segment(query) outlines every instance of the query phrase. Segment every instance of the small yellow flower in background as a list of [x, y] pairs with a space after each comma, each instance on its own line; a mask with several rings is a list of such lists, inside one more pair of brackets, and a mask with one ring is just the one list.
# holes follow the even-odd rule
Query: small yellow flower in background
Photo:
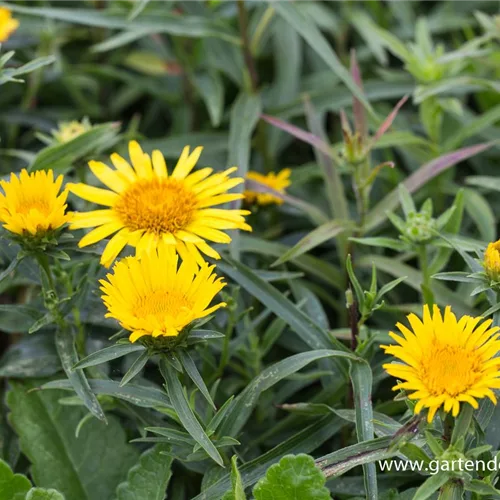
[[216, 259], [221, 257], [205, 240], [218, 243], [229, 243], [232, 239], [221, 230], [236, 229], [251, 231], [243, 216], [249, 211], [216, 208], [212, 207], [242, 198], [242, 194], [227, 194], [228, 190], [243, 182], [243, 178], [231, 178], [230, 174], [235, 171], [236, 167], [212, 175], [213, 169], [205, 168], [191, 173], [202, 151], [200, 146], [190, 153], [190, 147], [184, 148], [173, 172], [169, 176], [162, 152], [154, 150], [151, 157], [144, 153], [137, 142], [131, 141], [128, 145], [132, 166], [115, 152], [111, 157], [115, 171], [102, 162], [90, 161], [89, 167], [97, 178], [111, 190], [107, 190], [80, 183], [68, 185], [69, 190], [83, 199], [108, 207], [101, 210], [73, 214], [71, 229], [97, 227], [79, 241], [80, 248], [92, 244], [116, 233], [110, 240], [102, 254], [101, 263], [108, 268], [127, 243], [136, 247], [136, 254], [140, 256], [155, 249], [162, 243], [175, 247], [183, 259], [194, 258], [200, 265], [205, 263], [201, 253]]
[[0, 7], [0, 43], [7, 41], [13, 32], [17, 29], [19, 25], [19, 21], [13, 18], [10, 10], [4, 7]]
[[54, 175], [52, 170], [46, 171], [37, 171], [29, 174], [24, 168], [20, 173], [19, 177], [12, 173], [9, 181], [1, 180], [0, 185], [5, 194], [0, 193], [0, 220], [4, 225], [5, 229], [19, 235], [26, 235], [41, 236], [62, 226], [68, 221], [68, 216], [65, 212], [66, 207], [67, 191], [59, 192], [63, 181], [63, 175], [58, 176], [54, 181]]
[[105, 316], [117, 319], [121, 326], [131, 332], [130, 341], [134, 342], [144, 336], [161, 337], [175, 337], [194, 320], [205, 317], [226, 304], [222, 303], [209, 307], [213, 299], [226, 284], [212, 272], [215, 267], [204, 263], [199, 267], [192, 259], [183, 260], [178, 268], [178, 258], [173, 245], [160, 245], [157, 249], [140, 257], [128, 257], [119, 261], [113, 268], [113, 274], [109, 273], [106, 280], [101, 280], [102, 299], [109, 312]]
[[[283, 169], [277, 174], [272, 172], [266, 175], [264, 175], [254, 171], [249, 171], [247, 175], [247, 179], [256, 181], [277, 191], [282, 194], [284, 194], [286, 188], [290, 186], [291, 182], [290, 179], [291, 169]], [[256, 202], [261, 205], [276, 204], [282, 204], [284, 200], [270, 193], [265, 193], [249, 190], [245, 190], [245, 198], [248, 203], [252, 203]]]
[[500, 281], [500, 240], [489, 243], [487, 248], [485, 252], [483, 265], [486, 273], [489, 278], [495, 281]]
[[52, 135], [58, 142], [63, 143], [69, 142], [92, 128], [91, 123], [85, 119], [81, 122], [77, 121], [63, 122], [58, 123], [58, 129], [52, 131]]
[[468, 403], [477, 409], [478, 405], [476, 399], [488, 397], [496, 404], [496, 398], [492, 389], [500, 389], [500, 357], [495, 357], [500, 350], [499, 327], [491, 327], [492, 320], [481, 321], [481, 317], [464, 316], [458, 321], [450, 306], [446, 307], [443, 317], [439, 308], [435, 305], [432, 312], [425, 304], [422, 320], [414, 314], [407, 315], [411, 330], [400, 323], [396, 324], [402, 336], [389, 332], [398, 345], [382, 346], [386, 353], [397, 357], [404, 363], [392, 363], [383, 365], [386, 372], [402, 381], [392, 389], [413, 391], [409, 398], [418, 401], [415, 407], [415, 413], [419, 413], [424, 408], [428, 408], [428, 422], [432, 421], [437, 410], [442, 406], [454, 416], [458, 415], [461, 401]]

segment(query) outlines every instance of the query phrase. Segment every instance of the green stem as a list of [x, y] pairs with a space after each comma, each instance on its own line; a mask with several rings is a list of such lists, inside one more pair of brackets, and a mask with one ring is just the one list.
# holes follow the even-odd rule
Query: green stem
[[431, 283], [430, 269], [428, 264], [428, 260], [427, 249], [426, 245], [419, 245], [418, 252], [420, 267], [423, 277], [422, 286], [421, 284], [423, 301], [431, 307], [434, 303], [434, 297], [432, 292]]

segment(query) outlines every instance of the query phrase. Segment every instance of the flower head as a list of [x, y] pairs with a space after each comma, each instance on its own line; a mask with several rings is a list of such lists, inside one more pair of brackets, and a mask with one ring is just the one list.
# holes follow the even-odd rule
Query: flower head
[[13, 32], [17, 29], [19, 25], [19, 21], [13, 18], [10, 10], [4, 7], [0, 7], [0, 43], [7, 41]]
[[[247, 179], [256, 181], [284, 195], [286, 189], [291, 183], [290, 179], [291, 169], [283, 169], [277, 175], [273, 172], [266, 175], [253, 171], [248, 172]], [[254, 191], [252, 190], [245, 190], [245, 198], [248, 203], [252, 203], [256, 202], [261, 205], [276, 204], [282, 204], [283, 200], [273, 194]]]
[[499, 327], [491, 327], [492, 320], [481, 321], [481, 317], [463, 316], [459, 321], [451, 310], [450, 306], [446, 307], [443, 317], [439, 308], [435, 305], [432, 310], [425, 304], [422, 320], [414, 314], [407, 315], [411, 330], [400, 323], [396, 324], [402, 336], [390, 332], [390, 336], [395, 340], [398, 345], [382, 346], [386, 353], [393, 355], [403, 362], [383, 365], [384, 369], [391, 375], [402, 381], [393, 390], [403, 389], [413, 391], [408, 398], [418, 401], [415, 407], [415, 413], [419, 413], [424, 408], [429, 408], [428, 421], [431, 422], [437, 410], [443, 405], [446, 412], [452, 412], [453, 416], [458, 415], [461, 402], [467, 402], [477, 409], [478, 405], [476, 399], [488, 397], [496, 404], [496, 398], [492, 389], [500, 388], [500, 357], [495, 357], [500, 350]]
[[70, 141], [74, 139], [80, 135], [86, 132], [92, 128], [90, 122], [84, 119], [82, 122], [76, 121], [76, 120], [68, 122], [60, 122], [58, 125], [58, 129], [52, 131], [52, 134], [56, 140], [60, 143], [65, 143]]
[[486, 274], [491, 280], [496, 281], [500, 281], [500, 240], [489, 243], [485, 252], [483, 265], [485, 269]]
[[39, 237], [59, 228], [68, 221], [68, 216], [65, 212], [66, 206], [67, 191], [59, 192], [63, 181], [62, 174], [55, 180], [52, 170], [29, 173], [24, 169], [20, 173], [19, 177], [11, 172], [10, 181], [0, 180], [0, 185], [5, 194], [0, 193], [0, 222], [4, 223], [4, 228], [13, 233], [24, 236], [29, 235]]
[[220, 258], [219, 254], [205, 242], [229, 243], [232, 239], [221, 230], [234, 229], [252, 230], [243, 217], [249, 211], [212, 208], [218, 205], [242, 198], [243, 194], [228, 194], [228, 190], [241, 183], [243, 179], [229, 177], [236, 167], [213, 174], [210, 167], [191, 173], [202, 151], [200, 146], [190, 153], [190, 147], [184, 148], [173, 172], [169, 176], [162, 152], [155, 150], [151, 156], [144, 153], [137, 142], [131, 141], [128, 146], [132, 166], [116, 153], [110, 156], [115, 170], [98, 161], [89, 161], [89, 167], [97, 178], [111, 190], [108, 190], [83, 184], [73, 184], [68, 187], [73, 193], [84, 199], [108, 207], [101, 210], [73, 214], [71, 229], [94, 227], [79, 243], [81, 247], [92, 244], [115, 233], [103, 252], [101, 263], [108, 268], [126, 244], [134, 246], [138, 256], [157, 247], [162, 243], [175, 247], [183, 259], [192, 256], [201, 265], [204, 260], [200, 252], [216, 259]]
[[113, 274], [109, 273], [106, 280], [101, 280], [102, 299], [109, 312], [105, 315], [116, 319], [122, 327], [132, 332], [129, 339], [132, 343], [144, 336], [161, 337], [175, 337], [194, 320], [205, 317], [226, 304], [221, 302], [209, 308], [209, 306], [214, 297], [225, 285], [222, 280], [212, 273], [214, 267], [204, 263], [200, 267], [191, 259], [185, 259], [178, 268], [178, 257], [172, 245], [160, 245], [158, 250], [139, 257], [126, 257], [113, 266]]

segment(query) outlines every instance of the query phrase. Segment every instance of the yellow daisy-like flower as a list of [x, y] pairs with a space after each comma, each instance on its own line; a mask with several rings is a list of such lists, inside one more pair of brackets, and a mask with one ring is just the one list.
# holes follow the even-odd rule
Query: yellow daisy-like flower
[[466, 402], [478, 409], [477, 399], [487, 397], [496, 405], [496, 398], [492, 389], [500, 389], [500, 357], [495, 357], [500, 350], [499, 327], [491, 327], [492, 320], [481, 321], [481, 317], [464, 316], [458, 321], [450, 306], [446, 307], [443, 317], [439, 308], [435, 305], [432, 312], [425, 304], [422, 320], [414, 314], [407, 315], [411, 330], [400, 323], [396, 324], [402, 336], [389, 332], [398, 345], [382, 346], [386, 353], [392, 354], [404, 363], [392, 363], [383, 365], [384, 369], [391, 375], [402, 381], [392, 389], [413, 391], [408, 398], [418, 401], [415, 407], [415, 413], [419, 413], [424, 408], [428, 408], [428, 422], [432, 421], [437, 410], [443, 405], [446, 412], [452, 412], [453, 417], [458, 415], [461, 402]]
[[242, 194], [227, 194], [228, 190], [244, 181], [240, 178], [231, 178], [230, 174], [235, 171], [236, 167], [214, 174], [210, 167], [191, 173], [203, 150], [199, 146], [190, 153], [190, 147], [185, 147], [171, 175], [167, 171], [165, 160], [161, 152], [155, 149], [151, 156], [144, 153], [137, 142], [131, 141], [128, 146], [132, 166], [115, 152], [111, 157], [115, 170], [101, 162], [91, 161], [89, 167], [97, 178], [111, 190], [107, 190], [83, 184], [73, 184], [68, 186], [73, 193], [86, 200], [108, 207], [102, 210], [74, 214], [71, 229], [97, 227], [82, 238], [78, 246], [87, 246], [116, 233], [110, 240], [103, 253], [101, 263], [108, 268], [126, 244], [136, 247], [136, 253], [140, 256], [164, 243], [175, 247], [183, 259], [193, 257], [200, 265], [205, 261], [200, 252], [216, 259], [221, 257], [205, 240], [218, 243], [229, 243], [232, 239], [221, 230], [235, 229], [252, 230], [243, 217], [249, 211], [212, 208], [215, 206], [242, 198]]
[[487, 248], [485, 252], [483, 265], [486, 273], [489, 278], [496, 281], [500, 281], [500, 240], [489, 243]]
[[[290, 179], [291, 169], [283, 169], [277, 175], [273, 172], [266, 175], [253, 171], [248, 172], [247, 179], [256, 181], [265, 185], [283, 194], [285, 193], [285, 189], [290, 186], [291, 182]], [[276, 204], [282, 204], [284, 200], [270, 193], [264, 193], [251, 190], [245, 190], [245, 198], [248, 203], [252, 203], [256, 202], [261, 205]]]
[[17, 29], [19, 25], [19, 21], [13, 18], [10, 10], [4, 7], [0, 7], [0, 43], [7, 41], [13, 32]]
[[57, 125], [59, 125], [58, 129], [52, 131], [52, 134], [57, 141], [61, 143], [65, 143], [70, 141], [92, 128], [91, 124], [87, 121], [80, 122], [75, 120], [75, 121], [66, 122], [62, 122]]
[[18, 177], [11, 172], [10, 181], [0, 180], [0, 185], [5, 194], [0, 193], [0, 221], [8, 231], [21, 235], [29, 234], [35, 236], [41, 236], [60, 227], [68, 221], [68, 216], [65, 212], [66, 207], [67, 191], [59, 192], [63, 181], [63, 175], [58, 176], [54, 181], [54, 175], [52, 170], [46, 171], [37, 171], [29, 174], [24, 168]]
[[162, 336], [169, 337], [177, 336], [182, 330], [194, 320], [205, 317], [226, 304], [222, 303], [209, 307], [213, 299], [226, 284], [212, 272], [215, 267], [204, 263], [200, 267], [191, 259], [186, 260], [178, 267], [178, 257], [173, 246], [160, 245], [157, 251], [147, 253], [141, 257], [127, 257], [114, 265], [113, 274], [109, 273], [106, 280], [101, 280], [102, 299], [108, 310], [106, 317], [116, 318], [122, 327], [132, 332], [129, 338], [132, 343], [144, 336], [158, 337]]

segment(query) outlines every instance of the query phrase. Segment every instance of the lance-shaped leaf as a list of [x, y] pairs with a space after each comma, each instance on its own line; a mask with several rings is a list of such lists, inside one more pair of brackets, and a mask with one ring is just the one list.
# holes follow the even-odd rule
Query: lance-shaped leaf
[[114, 345], [95, 352], [78, 362], [74, 367], [74, 369], [80, 369], [100, 364], [126, 355], [138, 351], [142, 351], [146, 348], [140, 344], [123, 343]]
[[269, 193], [303, 212], [310, 218], [312, 222], [318, 225], [322, 224], [328, 221], [328, 217], [319, 209], [315, 206], [302, 200], [285, 193], [282, 193], [266, 185], [255, 180], [247, 179], [246, 182], [246, 186], [251, 190], [256, 192]]
[[392, 124], [399, 110], [407, 100], [409, 96], [404, 96], [396, 105], [395, 107], [388, 116], [383, 122], [378, 129], [375, 134], [372, 140], [371, 147], [385, 134]]
[[[366, 113], [363, 105], [355, 95], [353, 95], [353, 109], [355, 128], [360, 135], [363, 141], [368, 135], [367, 124]], [[354, 81], [360, 89], [360, 91], [364, 93], [361, 72], [357, 60], [355, 48], [351, 49], [351, 74]]]
[[[441, 156], [422, 166], [404, 181], [404, 185], [409, 192], [413, 193], [429, 181], [449, 168], [488, 149], [493, 146], [496, 142], [490, 142], [467, 147]], [[365, 229], [372, 230], [382, 223], [387, 217], [386, 212], [396, 209], [399, 204], [399, 190], [396, 188], [377, 204], [368, 214]]]
[[165, 386], [167, 390], [172, 404], [180, 420], [187, 431], [217, 464], [223, 467], [223, 459], [214, 444], [206, 434], [192, 410], [183, 388], [178, 378], [178, 374], [171, 364], [167, 362], [162, 358], [160, 361], [160, 370], [166, 382]]
[[303, 238], [293, 247], [286, 252], [271, 265], [271, 267], [277, 266], [301, 255], [331, 239], [342, 233], [351, 225], [348, 221], [344, 222], [344, 221], [333, 220], [319, 226]]

